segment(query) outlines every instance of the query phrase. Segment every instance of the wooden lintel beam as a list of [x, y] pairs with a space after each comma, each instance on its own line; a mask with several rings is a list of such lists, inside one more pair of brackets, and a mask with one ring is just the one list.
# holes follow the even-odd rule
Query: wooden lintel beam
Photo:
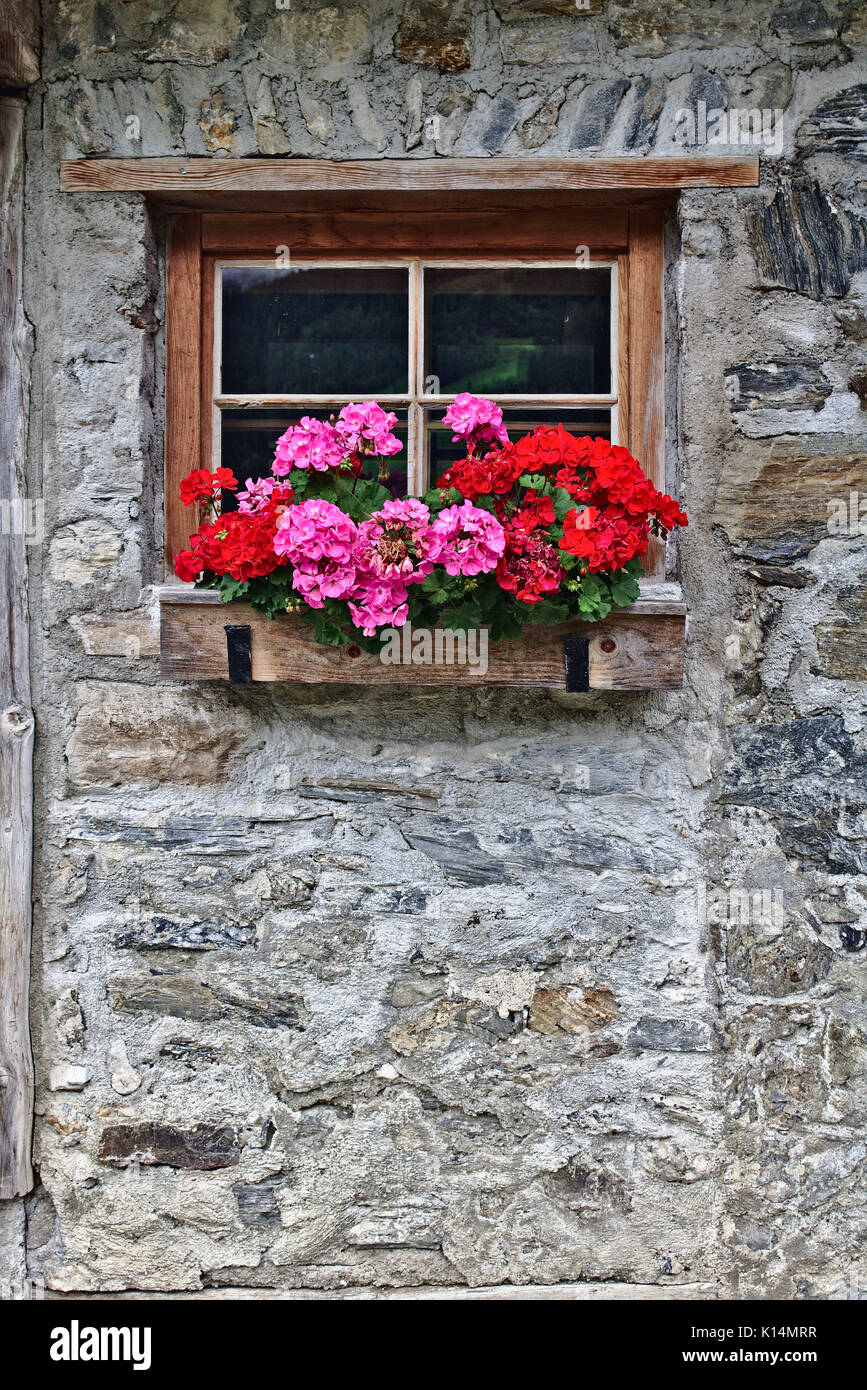
[[61, 189], [70, 192], [135, 192], [157, 195], [209, 192], [238, 193], [344, 191], [473, 191], [546, 189], [567, 190], [631, 189], [645, 191], [711, 186], [757, 186], [759, 177], [758, 156], [630, 157], [605, 159], [572, 159], [430, 158], [329, 161], [301, 158], [260, 159], [166, 158], [92, 158], [61, 162]]

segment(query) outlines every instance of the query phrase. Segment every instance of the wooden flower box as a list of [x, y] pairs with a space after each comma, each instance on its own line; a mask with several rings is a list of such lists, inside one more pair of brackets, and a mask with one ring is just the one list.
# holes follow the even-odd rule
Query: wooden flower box
[[678, 585], [647, 580], [635, 604], [593, 624], [574, 621], [555, 626], [530, 628], [517, 640], [488, 644], [487, 669], [469, 664], [388, 664], [354, 644], [337, 648], [316, 643], [311, 628], [300, 618], [289, 615], [272, 619], [243, 603], [222, 604], [218, 592], [167, 584], [159, 590], [161, 609], [161, 672], [166, 679], [188, 681], [351, 683], [378, 685], [430, 685], [504, 687], [543, 687], [566, 690], [669, 690], [682, 688], [686, 608]]

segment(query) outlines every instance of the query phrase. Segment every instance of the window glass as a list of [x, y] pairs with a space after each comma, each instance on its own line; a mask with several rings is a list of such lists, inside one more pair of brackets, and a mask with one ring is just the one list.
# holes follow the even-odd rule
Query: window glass
[[408, 272], [400, 269], [280, 269], [265, 267], [224, 268], [222, 307], [222, 389], [224, 394], [351, 394], [359, 398], [388, 394], [405, 394], [408, 389]]
[[611, 278], [608, 269], [430, 269], [425, 269], [425, 375], [437, 379], [436, 391], [452, 395], [466, 390], [481, 395], [609, 394], [611, 390], [610, 294]]
[[[374, 398], [398, 414], [403, 451], [386, 462], [387, 484], [394, 495], [426, 489], [462, 451], [440, 423], [450, 398], [464, 391], [500, 400], [512, 439], [542, 423], [562, 422], [576, 433], [610, 437], [613, 413], [609, 405], [594, 407], [549, 401], [549, 397], [616, 396], [611, 370], [612, 273], [610, 268], [418, 265], [419, 298], [410, 293], [415, 273], [411, 266], [303, 265], [281, 268], [265, 262], [257, 265], [223, 265], [220, 314], [222, 362], [218, 396], [260, 398], [243, 410], [220, 400], [219, 460], [243, 480], [270, 471], [276, 438], [305, 414], [325, 418], [338, 413], [343, 403]], [[295, 397], [277, 410], [268, 398]], [[441, 409], [432, 405], [431, 397], [443, 397]], [[367, 463], [366, 473], [376, 473], [379, 464]], [[410, 333], [411, 311], [417, 318]]]

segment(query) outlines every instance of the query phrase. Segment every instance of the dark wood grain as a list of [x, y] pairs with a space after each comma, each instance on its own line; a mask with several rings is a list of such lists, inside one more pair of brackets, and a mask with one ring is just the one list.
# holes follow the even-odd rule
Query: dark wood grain
[[389, 211], [364, 211], [289, 213], [213, 213], [202, 216], [202, 250], [219, 254], [274, 253], [277, 246], [287, 244], [293, 254], [313, 253], [355, 256], [381, 251], [410, 255], [558, 254], [574, 256], [576, 246], [587, 245], [594, 256], [616, 254], [628, 248], [627, 214], [623, 209], [590, 211], [574, 206], [566, 209], [545, 206], [494, 210], [440, 210], [436, 215], [394, 207]]

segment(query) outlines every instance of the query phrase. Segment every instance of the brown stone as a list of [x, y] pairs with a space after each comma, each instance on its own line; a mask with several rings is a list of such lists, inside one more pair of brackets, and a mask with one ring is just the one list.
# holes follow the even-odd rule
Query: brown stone
[[533, 997], [529, 1010], [528, 1027], [537, 1032], [548, 1035], [559, 1033], [580, 1034], [607, 1026], [620, 1015], [612, 991], [605, 986], [578, 991], [574, 986], [565, 985], [555, 988], [538, 990]]
[[867, 410], [867, 369], [861, 368], [853, 373], [848, 382], [848, 389], [856, 394], [859, 399], [861, 410]]
[[219, 706], [216, 699], [197, 690], [159, 688], [103, 682], [84, 682], [77, 688], [81, 706], [67, 750], [69, 777], [74, 788], [161, 781], [203, 784], [226, 778], [229, 758], [245, 739], [245, 723], [242, 712]]
[[210, 154], [220, 154], [231, 155], [233, 146], [233, 135], [235, 120], [235, 113], [225, 105], [222, 91], [218, 91], [201, 104], [201, 113], [198, 124], [204, 138], [206, 152]]
[[207, 1171], [238, 1165], [240, 1156], [237, 1133], [232, 1127], [202, 1124], [188, 1130], [181, 1130], [170, 1125], [157, 1122], [143, 1122], [138, 1124], [108, 1126], [103, 1130], [98, 1149], [98, 1157], [105, 1163], [120, 1165], [134, 1162], [145, 1165], [164, 1165], [177, 1168]]
[[741, 549], [755, 558], [775, 562], [786, 562], [806, 555], [821, 540], [836, 533], [830, 525], [833, 503], [840, 499], [848, 505], [850, 491], [867, 494], [867, 454], [854, 452], [821, 452], [821, 444], [812, 452], [800, 441], [784, 438], [769, 445], [756, 441], [744, 445], [729, 456], [717, 491], [714, 520]]
[[811, 667], [812, 673], [833, 679], [867, 681], [867, 585], [846, 590], [838, 599], [838, 611], [818, 624], [816, 628], [817, 658]]
[[462, 71], [470, 66], [468, 8], [465, 0], [454, 3], [450, 0], [422, 0], [406, 5], [395, 41], [395, 54], [403, 61], [437, 68], [441, 71]]

